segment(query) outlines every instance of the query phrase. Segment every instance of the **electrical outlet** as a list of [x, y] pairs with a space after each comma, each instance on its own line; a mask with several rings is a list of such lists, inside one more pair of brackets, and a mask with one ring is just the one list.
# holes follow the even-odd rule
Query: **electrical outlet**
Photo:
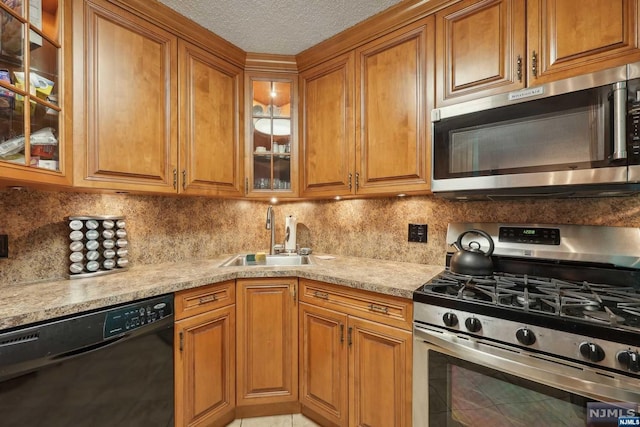
[[408, 242], [414, 242], [427, 243], [427, 236], [428, 224], [408, 224]]
[[8, 258], [8, 235], [0, 234], [0, 258]]

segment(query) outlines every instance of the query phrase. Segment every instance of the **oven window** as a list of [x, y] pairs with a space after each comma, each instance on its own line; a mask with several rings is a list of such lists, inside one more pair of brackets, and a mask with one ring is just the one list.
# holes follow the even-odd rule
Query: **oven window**
[[504, 373], [430, 350], [429, 355], [429, 426], [473, 426], [510, 427], [549, 426], [603, 427], [618, 424], [602, 423], [589, 423], [587, 419], [587, 404], [593, 400]]

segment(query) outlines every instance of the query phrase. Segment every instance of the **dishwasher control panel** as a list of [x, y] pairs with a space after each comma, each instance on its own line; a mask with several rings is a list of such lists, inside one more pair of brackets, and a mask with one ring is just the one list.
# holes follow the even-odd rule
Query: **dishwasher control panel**
[[166, 317], [173, 315], [173, 296], [169, 295], [140, 301], [118, 308], [109, 311], [105, 314], [104, 329], [103, 337], [106, 339], [112, 337], [124, 334], [155, 322]]

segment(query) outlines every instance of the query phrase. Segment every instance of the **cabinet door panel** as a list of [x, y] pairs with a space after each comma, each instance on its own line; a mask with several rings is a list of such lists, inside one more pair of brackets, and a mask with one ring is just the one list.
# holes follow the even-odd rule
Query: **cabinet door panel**
[[356, 71], [358, 110], [356, 127], [357, 153], [356, 162], [358, 173], [356, 191], [361, 194], [372, 194], [396, 191], [401, 192], [429, 190], [428, 146], [429, 137], [427, 126], [428, 95], [433, 77], [432, 61], [427, 59], [433, 57], [433, 18], [429, 17], [407, 28], [403, 28], [363, 46], [356, 51]]
[[587, 0], [580, 2], [579, 7], [572, 2], [553, 0], [535, 0], [527, 2], [529, 59], [536, 55], [535, 73], [529, 66], [529, 84], [532, 85], [595, 71], [640, 60], [640, 49], [638, 37], [638, 0]]
[[382, 426], [411, 427], [411, 414], [412, 336], [411, 332], [398, 329], [355, 318], [349, 318], [350, 351], [349, 362], [350, 426]]
[[344, 426], [348, 425], [347, 360], [346, 333], [347, 315], [307, 304], [300, 304], [300, 380], [301, 404], [311, 409], [337, 425]]
[[238, 333], [237, 338], [238, 361], [237, 384], [237, 406], [298, 401], [298, 370], [297, 335], [298, 327], [297, 306], [294, 300], [296, 283], [295, 279], [266, 279], [262, 280], [237, 280]]
[[176, 108], [177, 102], [176, 69], [177, 41], [175, 36], [150, 23], [100, 0], [80, 2], [80, 11], [84, 7], [83, 37], [85, 74], [77, 72], [79, 94], [84, 94], [79, 112], [85, 112], [84, 118], [79, 115], [80, 134], [75, 147], [80, 163], [75, 184], [92, 187], [175, 193], [173, 178], [177, 162]]
[[177, 345], [175, 349], [176, 409], [176, 426], [185, 426], [206, 425], [233, 411], [235, 399], [235, 306], [231, 306], [192, 317], [176, 322], [175, 332]]
[[242, 70], [191, 44], [181, 41], [179, 45], [180, 87], [180, 113], [181, 133], [180, 137], [181, 155], [182, 186], [181, 191], [191, 194], [228, 195], [242, 196], [242, 159], [240, 137], [240, 114], [243, 74]]
[[[306, 71], [300, 75], [302, 131], [301, 135], [303, 159], [302, 168], [302, 196], [327, 196], [347, 195], [354, 192], [353, 181], [353, 169], [355, 152], [354, 135], [355, 131], [353, 119], [354, 58], [352, 52]], [[351, 184], [349, 179], [351, 173]]]
[[[437, 107], [496, 93], [524, 88], [525, 24], [525, 11], [524, 2], [517, 0], [465, 0], [436, 13], [437, 79]], [[518, 56], [521, 61], [518, 67]]]

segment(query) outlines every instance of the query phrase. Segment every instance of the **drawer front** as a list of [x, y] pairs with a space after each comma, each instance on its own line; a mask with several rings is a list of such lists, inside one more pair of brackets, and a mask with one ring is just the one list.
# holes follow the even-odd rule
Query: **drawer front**
[[177, 292], [175, 295], [175, 308], [176, 312], [175, 319], [178, 320], [206, 312], [235, 303], [235, 281], [231, 280], [225, 282], [209, 285], [207, 285], [192, 289]]
[[412, 329], [413, 308], [411, 300], [347, 287], [308, 280], [300, 279], [300, 300], [312, 304], [388, 325], [408, 330]]

